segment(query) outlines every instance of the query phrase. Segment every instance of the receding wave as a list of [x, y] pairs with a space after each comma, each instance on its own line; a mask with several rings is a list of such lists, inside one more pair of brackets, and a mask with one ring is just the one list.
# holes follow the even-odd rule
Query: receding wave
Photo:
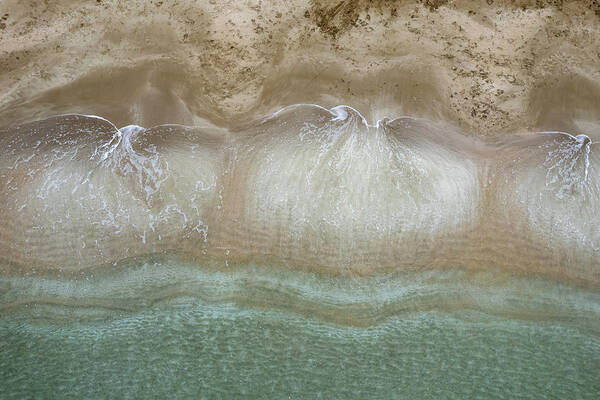
[[371, 125], [351, 107], [339, 106], [332, 109], [300, 104], [284, 108], [275, 114], [233, 130], [210, 125], [191, 127], [170, 124], [149, 128], [127, 126], [119, 129], [103, 118], [78, 115], [66, 115], [1, 130], [0, 145], [7, 151], [0, 161], [1, 201], [5, 205], [0, 241], [3, 269], [7, 272], [75, 275], [130, 259], [159, 254], [170, 254], [222, 268], [251, 263], [344, 275], [363, 275], [433, 267], [483, 270], [497, 268], [569, 280], [597, 287], [600, 273], [600, 233], [597, 229], [600, 194], [595, 145], [587, 136], [556, 132], [534, 133], [492, 142], [477, 140], [451, 126], [409, 117], [382, 119]]
[[0, 376], [0, 398], [274, 398], [415, 399], [600, 398], [600, 155], [599, 86], [600, 1], [498, 0], [479, 2], [436, 0], [386, 1], [358, 0], [224, 1], [4, 0], [0, 2]]

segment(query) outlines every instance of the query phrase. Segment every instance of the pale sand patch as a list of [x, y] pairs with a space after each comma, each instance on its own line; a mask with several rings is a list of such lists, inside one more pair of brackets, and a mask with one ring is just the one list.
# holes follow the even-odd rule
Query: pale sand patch
[[600, 138], [600, 128], [596, 112], [600, 105], [600, 5], [595, 1], [372, 1], [318, 1], [296, 0], [278, 3], [259, 1], [199, 1], [185, 0], [174, 3], [159, 1], [54, 1], [47, 4], [34, 1], [7, 0], [0, 4], [0, 126], [67, 112], [102, 115], [120, 126], [131, 124], [150, 126], [162, 123], [200, 124], [206, 118], [222, 125], [233, 126], [258, 115], [264, 115], [293, 103], [315, 103], [330, 107], [340, 104], [351, 105], [373, 122], [384, 116], [412, 115], [445, 120], [479, 136], [540, 129], [560, 129]]

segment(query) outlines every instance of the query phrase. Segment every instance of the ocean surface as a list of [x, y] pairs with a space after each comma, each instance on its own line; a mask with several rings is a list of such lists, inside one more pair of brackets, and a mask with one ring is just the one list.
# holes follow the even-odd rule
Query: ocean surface
[[284, 1], [158, 0], [0, 0], [0, 399], [237, 399], [600, 399], [600, 52], [600, 5], [599, 1], [463, 0], [290, 0]]
[[297, 104], [231, 129], [212, 125], [116, 126], [102, 117], [67, 114], [0, 129], [0, 200], [3, 205], [0, 229], [0, 398], [389, 398], [568, 398], [597, 399], [600, 394], [600, 213], [600, 181], [596, 144], [586, 134], [554, 131], [534, 132], [491, 140], [474, 137], [450, 125], [419, 118], [402, 117], [368, 121], [353, 107]]
[[0, 364], [3, 384], [0, 388], [1, 398], [51, 397], [56, 398], [328, 398], [460, 398], [561, 398], [596, 399], [600, 389], [598, 370], [600, 363], [600, 294], [543, 280], [519, 278], [497, 271], [475, 274], [464, 271], [423, 271], [364, 278], [337, 278], [249, 265], [230, 272], [218, 272], [180, 261], [159, 259], [124, 267], [109, 276], [70, 281], [24, 277], [0, 280]]

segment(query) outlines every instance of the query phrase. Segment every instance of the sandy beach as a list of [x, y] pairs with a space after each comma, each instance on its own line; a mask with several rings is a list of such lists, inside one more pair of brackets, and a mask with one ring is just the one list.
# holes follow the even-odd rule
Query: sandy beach
[[120, 126], [135, 124], [147, 127], [167, 123], [198, 125], [207, 120], [231, 128], [295, 103], [315, 103], [329, 108], [343, 103], [354, 107], [372, 123], [383, 117], [413, 116], [446, 121], [476, 136], [499, 136], [508, 133], [550, 129], [584, 133], [593, 138], [600, 136], [596, 111], [600, 105], [600, 5], [595, 1], [517, 1], [513, 0], [467, 1], [312, 1], [298, 0], [282, 2], [248, 1], [176, 1], [66, 1], [44, 2], [10, 0], [0, 3], [0, 127], [68, 112], [101, 115]]

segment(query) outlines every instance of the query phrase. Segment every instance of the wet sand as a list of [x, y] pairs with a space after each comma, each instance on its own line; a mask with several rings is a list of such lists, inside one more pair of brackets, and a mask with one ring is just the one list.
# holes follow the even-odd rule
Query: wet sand
[[490, 398], [599, 398], [600, 328], [600, 11], [599, 1], [535, 0], [345, 0], [237, 1], [3, 0], [0, 4], [0, 398], [106, 398], [143, 397], [147, 393], [172, 398]]
[[[278, 4], [226, 2], [64, 1], [47, 3], [11, 1], [0, 4], [0, 86], [0, 123], [3, 146], [13, 145], [3, 158], [5, 211], [2, 233], [4, 271], [76, 271], [148, 254], [171, 252], [222, 264], [255, 262], [336, 273], [366, 274], [403, 268], [448, 266], [511, 269], [527, 274], [547, 274], [597, 285], [599, 238], [594, 226], [599, 205], [594, 141], [600, 140], [600, 125], [595, 111], [600, 107], [600, 6], [594, 2], [494, 1], [345, 1], [341, 2], [297, 1]], [[417, 129], [391, 125], [392, 134], [355, 124], [344, 132], [308, 115], [320, 132], [305, 141], [299, 136], [302, 113], [263, 120], [296, 103], [318, 104], [326, 109], [346, 103], [371, 125], [405, 115], [419, 120]], [[111, 122], [83, 120], [54, 127], [45, 118], [64, 113], [98, 114]], [[72, 147], [59, 130], [75, 131], [89, 124], [97, 136]], [[133, 124], [153, 129], [130, 128], [129, 142], [115, 137], [115, 128]], [[330, 132], [338, 132], [343, 144], [329, 150], [326, 145]], [[540, 130], [564, 131], [573, 136], [537, 137]], [[91, 184], [85, 176], [98, 180], [76, 202], [77, 188]], [[316, 174], [315, 183], [289, 184]], [[164, 224], [159, 232], [148, 214]], [[58, 161], [57, 151], [73, 158]], [[191, 128], [166, 127], [162, 124], [182, 124]], [[91, 156], [111, 153], [107, 161]], [[15, 125], [40, 120], [21, 129]], [[110, 194], [117, 187], [124, 195]]]
[[509, 133], [551, 129], [586, 134], [594, 139], [600, 137], [600, 130], [596, 112], [600, 105], [600, 5], [594, 1], [442, 1], [314, 1], [298, 0], [276, 4], [254, 0], [246, 2], [182, 1], [174, 3], [159, 1], [65, 1], [43, 2], [11, 0], [0, 3], [0, 127], [64, 113], [100, 114], [119, 126], [135, 124], [147, 127], [167, 123], [199, 125], [207, 119], [221, 126], [232, 127], [296, 103], [315, 103], [329, 108], [343, 103], [354, 107], [370, 121], [404, 115], [446, 121], [476, 136], [500, 136]]
[[98, 117], [66, 115], [0, 130], [0, 146], [7, 150], [0, 164], [1, 199], [5, 209], [0, 234], [1, 263], [4, 273], [79, 276], [146, 257], [168, 254], [226, 270], [254, 263], [273, 267], [349, 276], [357, 276], [430, 268], [465, 268], [473, 271], [501, 269], [530, 276], [549, 277], [596, 288], [600, 279], [600, 237], [597, 230], [600, 199], [597, 146], [588, 136], [554, 132], [505, 137], [501, 142], [475, 139], [450, 126], [412, 117], [381, 120], [371, 125], [354, 109], [342, 105], [329, 110], [315, 105], [292, 105], [235, 133], [222, 128], [163, 125], [147, 129], [132, 125], [118, 129], [109, 121]]

